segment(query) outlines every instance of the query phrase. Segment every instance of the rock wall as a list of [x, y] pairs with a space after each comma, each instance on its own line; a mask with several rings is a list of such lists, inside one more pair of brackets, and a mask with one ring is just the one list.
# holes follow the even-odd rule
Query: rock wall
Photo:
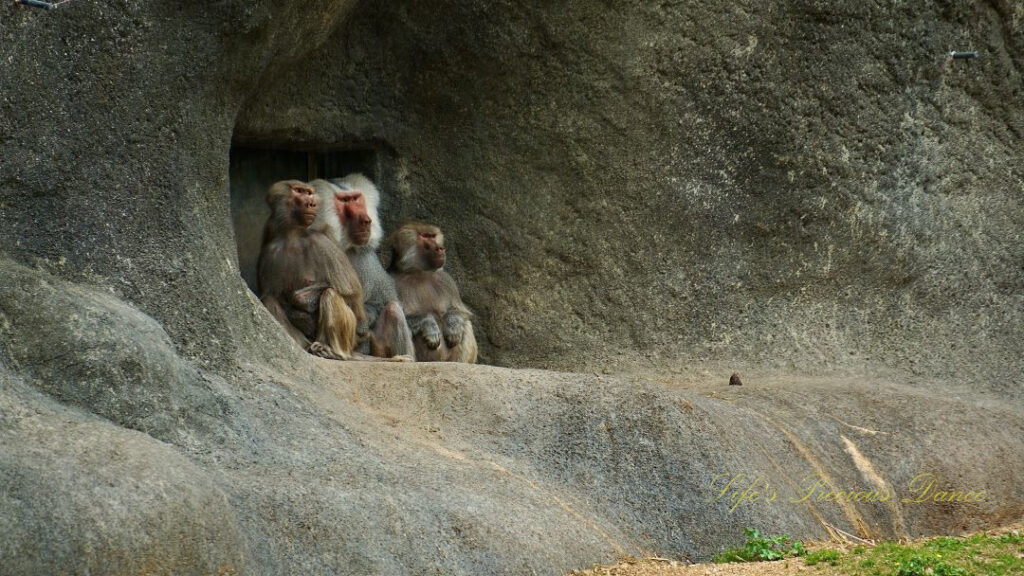
[[[893, 367], [919, 375], [953, 375], [979, 384], [1019, 389], [1024, 211], [1021, 207], [1024, 122], [1021, 112], [1024, 9], [1018, 3], [870, 2], [842, 7], [820, 2], [537, 3], [456, 1], [363, 3], [352, 21], [315, 54], [271, 83], [242, 110], [235, 140], [324, 147], [382, 140], [395, 148], [406, 176], [395, 190], [403, 215], [436, 220], [449, 232], [457, 275], [481, 320], [485, 359], [498, 364], [578, 369], [633, 364], [668, 367], [709, 361], [810, 371]], [[978, 50], [976, 60], [951, 60], [950, 50]]]
[[[1004, 524], [1023, 517], [1024, 408], [1020, 392], [1022, 295], [1021, 118], [1022, 8], [1006, 0], [981, 3], [634, 3], [288, 0], [200, 2], [71, 0], [50, 11], [0, 5], [0, 429], [0, 533], [0, 566], [14, 574], [343, 574], [347, 573], [558, 574], [628, 554], [704, 558], [741, 538], [744, 526], [822, 539], [832, 526], [870, 538], [949, 532]], [[386, 219], [412, 216], [437, 220], [451, 236], [452, 269], [478, 315], [486, 359], [498, 365], [567, 368], [576, 373], [483, 366], [338, 364], [311, 358], [292, 345], [241, 279], [232, 223], [231, 146], [332, 153], [341, 149], [376, 150], [385, 162]], [[905, 497], [915, 476], [932, 473], [942, 488], [986, 493], [979, 502], [792, 503], [804, 480], [818, 473], [829, 490], [876, 489]], [[739, 503], [715, 495], [716, 477], [741, 474], [770, 483], [781, 499]], [[962, 47], [980, 50], [976, 61], [950, 61], [945, 53]], [[743, 370], [743, 387], [724, 385], [734, 365]]]
[[0, 157], [4, 158], [0, 192], [0, 252], [63, 277], [101, 285], [145, 310], [166, 327], [181, 352], [215, 364], [266, 352], [268, 340], [258, 335], [267, 318], [254, 321], [252, 303], [238, 275], [228, 202], [228, 157], [235, 114], [268, 69], [288, 65], [324, 40], [355, 3], [350, 0], [323, 0], [294, 5], [288, 2], [146, 2], [126, 0], [102, 4], [75, 0], [48, 11], [9, 5], [2, 7], [0, 33], [5, 47], [0, 72]]
[[[969, 530], [1009, 523], [1024, 515], [1024, 491], [1017, 481], [1024, 456], [1024, 417], [1019, 397], [955, 396], [943, 383], [923, 389], [883, 380], [750, 376], [741, 388], [711, 380], [686, 382], [461, 365], [339, 363], [308, 359], [234, 367], [223, 377], [176, 355], [169, 337], [152, 319], [99, 289], [71, 284], [5, 260], [0, 263], [0, 303], [4, 361], [0, 366], [0, 523], [0, 562], [10, 574], [368, 574], [442, 573], [447, 574], [556, 574], [629, 555], [703, 559], [740, 539], [745, 526], [807, 538], [826, 538], [833, 527], [867, 538], [891, 538]], [[838, 503], [826, 499], [831, 492], [872, 491], [890, 496], [881, 502]], [[939, 490], [984, 493], [979, 501], [934, 501]], [[913, 484], [924, 473], [936, 479], [929, 494]]]

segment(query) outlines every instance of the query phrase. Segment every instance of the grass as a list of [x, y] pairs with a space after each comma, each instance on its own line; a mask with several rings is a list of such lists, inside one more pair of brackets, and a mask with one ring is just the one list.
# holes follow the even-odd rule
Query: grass
[[970, 576], [974, 575], [1001, 576], [1024, 575], [1024, 538], [1018, 534], [1006, 534], [998, 536], [980, 534], [965, 538], [942, 537], [909, 544], [885, 543], [868, 550], [859, 556], [841, 557], [837, 562], [836, 566], [854, 576]]
[[802, 542], [793, 540], [789, 535], [784, 534], [780, 536], [768, 537], [763, 536], [755, 529], [745, 528], [746, 543], [743, 547], [729, 548], [714, 557], [713, 562], [719, 563], [769, 561], [782, 559], [787, 557], [802, 556], [806, 553]]
[[839, 550], [829, 549], [823, 549], [810, 552], [804, 557], [805, 564], [809, 566], [813, 566], [823, 562], [828, 564], [831, 566], [835, 566], [842, 554]]
[[755, 530], [747, 529], [747, 543], [743, 547], [728, 549], [715, 557], [715, 562], [742, 562], [779, 559], [792, 556], [802, 556], [807, 566], [828, 566], [833, 568], [832, 573], [854, 576], [1024, 576], [1024, 536], [1018, 533], [996, 535], [980, 534], [964, 538], [941, 537], [909, 543], [886, 542], [873, 547], [858, 547], [848, 550], [826, 548], [809, 551], [804, 550], [802, 543], [790, 540], [788, 536], [769, 538], [763, 537]]

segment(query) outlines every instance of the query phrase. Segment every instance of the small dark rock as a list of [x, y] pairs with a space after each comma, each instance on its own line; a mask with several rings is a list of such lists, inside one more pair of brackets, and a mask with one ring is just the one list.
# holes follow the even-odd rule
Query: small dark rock
[[739, 373], [733, 373], [730, 378], [729, 381], [729, 385], [732, 386], [740, 386], [743, 384], [742, 383], [738, 374]]

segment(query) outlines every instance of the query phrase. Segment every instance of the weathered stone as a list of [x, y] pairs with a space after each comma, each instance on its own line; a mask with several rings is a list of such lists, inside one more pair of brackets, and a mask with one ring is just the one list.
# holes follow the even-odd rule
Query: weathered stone
[[[808, 370], [898, 368], [914, 375], [941, 376], [1013, 392], [1022, 386], [1021, 326], [1024, 321], [1024, 209], [1024, 119], [1020, 111], [1024, 57], [1024, 8], [1018, 3], [870, 2], [847, 6], [818, 2], [536, 3], [455, 1], [364, 3], [333, 39], [250, 101], [239, 116], [235, 141], [301, 148], [385, 142], [401, 161], [387, 216], [437, 220], [448, 234], [454, 271], [479, 320], [484, 359], [504, 365], [578, 369], [603, 364], [669, 367], [707, 361]], [[977, 61], [951, 60], [950, 49], [979, 49]]]
[[80, 574], [227, 575], [245, 573], [245, 549], [234, 511], [223, 492], [212, 482], [210, 474], [189, 460], [179, 450], [142, 433], [126, 430], [42, 396], [0, 366], [0, 533], [0, 563], [5, 574]]
[[[464, 0], [365, 2], [344, 1], [72, 2], [47, 11], [0, 4], [0, 529], [0, 564], [6, 573], [343, 574], [347, 573], [556, 574], [629, 554], [705, 557], [740, 538], [744, 527], [824, 538], [827, 524], [870, 538], [985, 528], [1024, 516], [1021, 322], [1024, 318], [1021, 73], [1024, 62], [1024, 8], [1012, 2], [796, 3], [561, 3]], [[387, 223], [409, 216], [438, 221], [450, 238], [452, 270], [476, 312], [485, 359], [504, 367], [340, 364], [313, 359], [291, 344], [239, 277], [228, 180], [231, 145], [329, 154], [341, 149], [369, 150], [381, 161]], [[892, 490], [889, 502], [789, 502], [813, 473], [825, 474], [830, 491]], [[762, 478], [779, 494], [772, 502], [716, 500], [713, 483], [739, 473]], [[900, 502], [921, 473], [933, 474], [943, 489], [986, 492], [981, 502]], [[978, 49], [977, 60], [949, 60], [950, 49]], [[721, 385], [735, 369], [749, 385]], [[572, 374], [513, 368], [568, 368]]]

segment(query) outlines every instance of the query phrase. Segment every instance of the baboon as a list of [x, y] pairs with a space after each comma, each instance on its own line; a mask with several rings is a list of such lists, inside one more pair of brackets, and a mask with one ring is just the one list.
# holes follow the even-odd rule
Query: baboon
[[393, 281], [381, 264], [377, 251], [383, 237], [383, 231], [378, 212], [380, 192], [372, 182], [361, 174], [352, 174], [331, 181], [317, 180], [312, 183], [321, 198], [320, 220], [329, 228], [332, 236], [345, 251], [350, 263], [358, 275], [363, 291], [363, 303], [365, 318], [356, 329], [361, 339], [360, 352], [380, 357], [403, 356], [414, 357], [414, 350], [411, 333]]
[[443, 234], [437, 226], [419, 222], [406, 222], [389, 237], [390, 261], [389, 270], [394, 278], [399, 298], [405, 310], [412, 331], [417, 361], [445, 361], [475, 363], [477, 358], [477, 346], [471, 320], [472, 314], [462, 301], [454, 280], [443, 269], [446, 258]]
[[364, 317], [361, 288], [357, 276], [337, 243], [329, 236], [325, 227], [314, 225], [319, 209], [319, 199], [313, 187], [299, 180], [284, 180], [271, 185], [266, 197], [271, 213], [264, 230], [263, 240], [258, 262], [258, 288], [262, 302], [293, 339], [312, 354], [329, 359], [350, 360], [357, 345], [356, 326]]

